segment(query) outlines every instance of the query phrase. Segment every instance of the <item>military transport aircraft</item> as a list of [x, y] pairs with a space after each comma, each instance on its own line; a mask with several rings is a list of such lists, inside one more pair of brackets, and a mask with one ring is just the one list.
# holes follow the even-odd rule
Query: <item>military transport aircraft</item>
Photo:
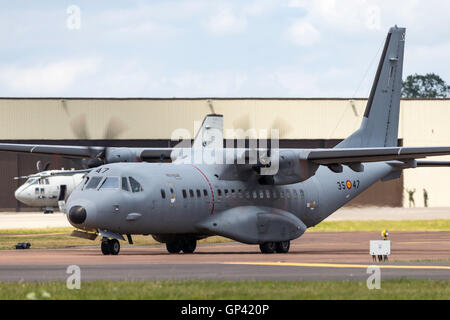
[[21, 202], [31, 207], [35, 207], [42, 208], [45, 213], [53, 213], [55, 207], [59, 207], [61, 211], [65, 210], [64, 205], [67, 198], [75, 188], [82, 180], [84, 176], [89, 170], [48, 170], [49, 162], [43, 169], [41, 161], [37, 161], [37, 166], [38, 172], [36, 173], [25, 176], [17, 177], [14, 179], [27, 179], [14, 193], [16, 199]]
[[[95, 157], [92, 161], [92, 169], [69, 197], [66, 206], [68, 220], [77, 230], [72, 235], [93, 239], [102, 235], [101, 249], [104, 254], [118, 254], [120, 250], [119, 240], [125, 240], [124, 234], [131, 245], [133, 234], [152, 235], [156, 240], [165, 243], [169, 253], [193, 253], [198, 240], [215, 234], [248, 244], [258, 244], [262, 253], [288, 253], [291, 240], [298, 238], [310, 227], [314, 226], [376, 182], [399, 178], [403, 169], [425, 166], [448, 166], [447, 162], [417, 161], [428, 156], [450, 155], [450, 147], [398, 147], [398, 125], [405, 33], [405, 29], [395, 26], [389, 30], [360, 128], [332, 149], [280, 149], [272, 146], [267, 148], [223, 148], [221, 128], [222, 116], [214, 114], [206, 117], [190, 148], [112, 148], [0, 144], [0, 150], [81, 157]], [[146, 161], [171, 158], [171, 163], [151, 163]], [[222, 161], [209, 161], [211, 157]], [[258, 155], [255, 162], [255, 150]]]

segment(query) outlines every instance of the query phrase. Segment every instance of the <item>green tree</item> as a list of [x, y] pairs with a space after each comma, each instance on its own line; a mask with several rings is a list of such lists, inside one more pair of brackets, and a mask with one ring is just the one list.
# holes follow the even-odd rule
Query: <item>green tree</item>
[[405, 81], [402, 82], [402, 97], [411, 98], [444, 98], [450, 95], [450, 86], [445, 83], [445, 81], [436, 74], [432, 73], [427, 73], [426, 75], [422, 75], [416, 74], [408, 76]]

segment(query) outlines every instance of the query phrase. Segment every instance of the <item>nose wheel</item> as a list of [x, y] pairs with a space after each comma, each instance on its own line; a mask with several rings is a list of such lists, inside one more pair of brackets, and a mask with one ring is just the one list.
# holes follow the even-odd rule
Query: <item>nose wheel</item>
[[101, 246], [101, 250], [104, 255], [117, 255], [120, 251], [120, 244], [118, 240], [116, 239], [109, 239], [103, 238], [102, 241]]

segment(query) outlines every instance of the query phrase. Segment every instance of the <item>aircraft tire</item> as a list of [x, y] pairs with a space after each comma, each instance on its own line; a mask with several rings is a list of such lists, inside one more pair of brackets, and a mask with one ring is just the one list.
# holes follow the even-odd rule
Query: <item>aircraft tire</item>
[[182, 245], [180, 241], [178, 240], [173, 240], [175, 241], [167, 242], [166, 244], [166, 248], [169, 253], [174, 253], [172, 254], [179, 253], [182, 249]]
[[110, 251], [110, 249], [108, 241], [102, 240], [101, 245], [101, 250], [104, 255], [108, 255], [111, 254]]
[[112, 240], [108, 240], [108, 244], [110, 252], [110, 254], [114, 255], [118, 255], [120, 251], [120, 244], [118, 240], [116, 239], [110, 239]]
[[196, 246], [197, 241], [193, 238], [187, 238], [182, 241], [182, 249], [183, 253], [187, 253], [187, 254], [195, 252]]
[[279, 253], [288, 253], [290, 248], [290, 242], [288, 239], [287, 241], [283, 241], [279, 242], [276, 243], [276, 252]]
[[276, 251], [276, 242], [264, 242], [266, 243], [260, 244], [260, 249], [262, 253], [275, 253]]

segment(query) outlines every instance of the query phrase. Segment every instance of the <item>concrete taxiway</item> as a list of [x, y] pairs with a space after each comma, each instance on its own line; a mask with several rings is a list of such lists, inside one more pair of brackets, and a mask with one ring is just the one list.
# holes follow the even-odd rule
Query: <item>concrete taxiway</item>
[[383, 279], [398, 279], [402, 278], [421, 279], [450, 280], [450, 232], [393, 232], [390, 237], [392, 242], [392, 254], [388, 263], [373, 263], [369, 251], [369, 240], [379, 239], [379, 232], [307, 232], [304, 236], [292, 242], [290, 252], [286, 254], [261, 254], [258, 247], [232, 242], [216, 244], [200, 244], [194, 254], [168, 254], [163, 246], [133, 246], [123, 245], [119, 256], [103, 256], [98, 247], [92, 247], [42, 250], [38, 249], [22, 250], [3, 250], [0, 255], [0, 281], [38, 281], [65, 280], [68, 276], [66, 270], [69, 265], [80, 265], [83, 281], [100, 280], [152, 280], [175, 279], [250, 280], [363, 280], [368, 278], [367, 268], [372, 265], [380, 266]]

